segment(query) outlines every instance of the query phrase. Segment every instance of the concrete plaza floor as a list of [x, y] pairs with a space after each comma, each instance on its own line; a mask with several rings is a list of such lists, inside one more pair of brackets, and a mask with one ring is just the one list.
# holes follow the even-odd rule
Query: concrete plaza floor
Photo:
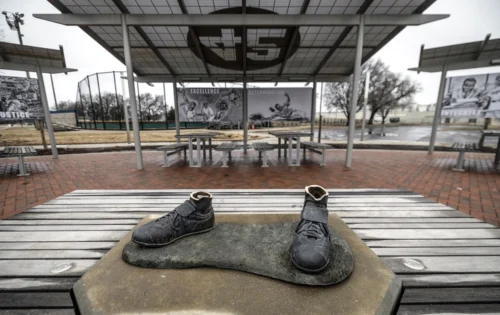
[[252, 150], [245, 156], [242, 151], [235, 151], [229, 168], [221, 168], [221, 154], [215, 151], [213, 160], [201, 168], [189, 168], [180, 155], [170, 156], [171, 161], [178, 161], [169, 168], [162, 168], [162, 152], [144, 151], [144, 170], [135, 170], [135, 152], [120, 152], [61, 155], [57, 161], [48, 156], [26, 157], [27, 170], [32, 174], [27, 177], [17, 177], [17, 158], [0, 159], [0, 215], [4, 218], [77, 189], [185, 189], [246, 188], [251, 189], [274, 188], [300, 188], [310, 184], [319, 184], [329, 188], [401, 188], [410, 190], [436, 201], [450, 206], [492, 224], [500, 226], [500, 173], [493, 165], [494, 154], [476, 153], [466, 154], [465, 172], [455, 172], [450, 169], [456, 164], [457, 152], [436, 152], [432, 157], [423, 151], [355, 150], [352, 170], [344, 170], [345, 149], [328, 150], [326, 159], [327, 167], [317, 165], [320, 156], [309, 153], [308, 160], [299, 167], [288, 167], [283, 158], [278, 159], [276, 150], [270, 157], [270, 167], [266, 169], [260, 167], [256, 152]]

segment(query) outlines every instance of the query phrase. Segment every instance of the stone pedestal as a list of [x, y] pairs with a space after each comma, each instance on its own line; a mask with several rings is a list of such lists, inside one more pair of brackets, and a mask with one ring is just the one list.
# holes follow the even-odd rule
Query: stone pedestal
[[[339, 217], [330, 212], [329, 223], [345, 240], [350, 246], [354, 259], [354, 270], [348, 279], [336, 285], [319, 287], [297, 285], [257, 275], [239, 271], [209, 268], [179, 269], [149, 269], [132, 266], [122, 260], [123, 247], [130, 241], [131, 232], [126, 236], [74, 285], [74, 291], [79, 308], [82, 314], [224, 314], [248, 315], [253, 314], [364, 314], [390, 314], [397, 300], [401, 286], [400, 282], [390, 270]], [[300, 214], [218, 214], [215, 220], [220, 223], [258, 224], [299, 221]], [[145, 223], [157, 217], [148, 215], [140, 224]]]

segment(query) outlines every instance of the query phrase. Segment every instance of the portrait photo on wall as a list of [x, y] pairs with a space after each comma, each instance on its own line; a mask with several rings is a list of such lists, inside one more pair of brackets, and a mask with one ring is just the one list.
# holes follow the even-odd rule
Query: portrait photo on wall
[[310, 122], [311, 112], [311, 106], [312, 88], [255, 88], [248, 90], [248, 114], [249, 121], [289, 121]]
[[237, 124], [242, 121], [243, 114], [242, 99], [243, 90], [232, 88], [178, 88], [177, 90], [179, 113], [179, 121], [184, 122], [205, 122], [209, 123], [216, 122], [228, 122], [232, 124]]
[[500, 73], [489, 74], [473, 75], [455, 77], [451, 77], [447, 79], [442, 107], [442, 117], [458, 117], [481, 118], [500, 118]]
[[0, 76], [0, 120], [26, 120], [43, 119], [44, 115], [39, 93], [38, 80], [20, 77]]

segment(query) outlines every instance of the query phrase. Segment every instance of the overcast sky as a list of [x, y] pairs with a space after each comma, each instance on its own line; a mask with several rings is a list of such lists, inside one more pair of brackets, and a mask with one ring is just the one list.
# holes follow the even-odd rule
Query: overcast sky
[[[403, 73], [412, 77], [422, 85], [423, 91], [417, 95], [415, 101], [420, 104], [427, 104], [436, 102], [439, 81], [439, 74], [418, 74], [407, 71], [408, 68], [417, 66], [419, 53], [421, 44], [425, 44], [426, 48], [483, 40], [487, 33], [491, 33], [493, 38], [498, 38], [500, 34], [500, 0], [437, 0], [425, 13], [441, 13], [450, 14], [451, 18], [417, 27], [408, 27], [381, 50], [373, 58], [381, 58], [394, 71]], [[49, 48], [58, 49], [59, 45], [63, 45], [68, 68], [77, 68], [78, 71], [67, 75], [61, 74], [54, 75], [54, 82], [58, 101], [65, 100], [75, 100], [78, 82], [90, 74], [98, 72], [115, 71], [125, 71], [125, 66], [77, 27], [68, 27], [40, 20], [33, 18], [32, 13], [60, 13], [46, 0], [0, 0], [0, 11], [21, 12], [25, 14], [25, 25], [21, 27], [24, 34], [24, 44]], [[18, 43], [17, 32], [10, 30], [2, 16], [0, 24], [3, 31], [4, 41]], [[500, 72], [500, 66], [473, 70], [449, 72], [448, 76], [452, 76], [468, 74]], [[48, 99], [52, 107], [53, 99], [49, 76], [45, 75]], [[172, 85], [166, 84], [167, 103], [173, 104]], [[161, 93], [161, 85], [157, 83], [154, 89], [150, 88], [143, 84], [140, 88], [142, 93], [149, 90]], [[1, 71], [2, 75], [24, 76], [23, 72]], [[280, 84], [280, 86], [294, 86], [294, 84]], [[258, 86], [274, 86], [260, 84]], [[303, 83], [296, 86], [303, 87]]]

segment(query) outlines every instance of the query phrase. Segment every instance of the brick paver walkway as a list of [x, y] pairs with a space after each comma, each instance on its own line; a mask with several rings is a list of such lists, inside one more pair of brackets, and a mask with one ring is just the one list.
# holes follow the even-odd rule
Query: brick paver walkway
[[[235, 152], [229, 168], [220, 168], [220, 163], [215, 166], [199, 168], [190, 168], [181, 162], [168, 169], [162, 168], [162, 152], [144, 151], [144, 160], [145, 170], [139, 171], [135, 169], [135, 152], [126, 152], [62, 155], [59, 160], [53, 160], [50, 156], [26, 157], [27, 169], [32, 175], [28, 177], [17, 177], [17, 159], [0, 159], [0, 215], [4, 218], [77, 189], [119, 189], [232, 188], [301, 188], [309, 184], [319, 184], [329, 188], [402, 188], [410, 190], [496, 225], [500, 225], [500, 172], [493, 170], [493, 154], [466, 154], [466, 172], [454, 172], [450, 170], [456, 161], [457, 153], [438, 152], [430, 158], [426, 152], [400, 151], [355, 150], [352, 170], [348, 171], [343, 170], [345, 150], [332, 150], [327, 153], [327, 167], [322, 167], [310, 161], [305, 163], [300, 167], [288, 167], [283, 162], [279, 163], [275, 154], [270, 159], [271, 167], [265, 169], [261, 168], [255, 152], [250, 151], [246, 157], [240, 152]], [[220, 155], [214, 153], [214, 162], [220, 162]], [[319, 155], [308, 156], [318, 161]]]

